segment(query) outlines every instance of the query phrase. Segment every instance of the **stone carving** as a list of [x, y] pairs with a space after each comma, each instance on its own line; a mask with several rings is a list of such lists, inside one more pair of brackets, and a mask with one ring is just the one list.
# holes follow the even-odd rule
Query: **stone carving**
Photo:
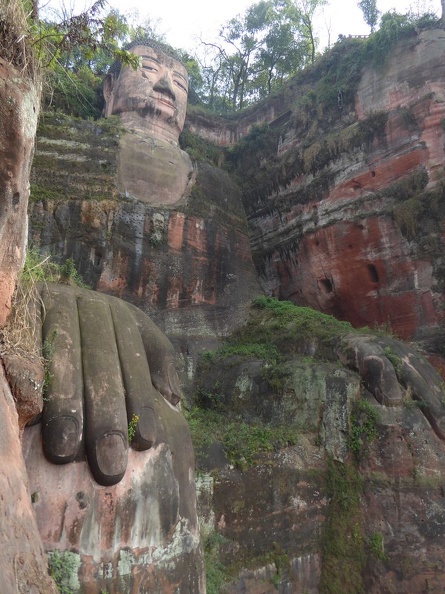
[[[149, 449], [157, 440], [155, 404], [160, 394], [172, 405], [176, 405], [180, 398], [179, 380], [174, 365], [174, 350], [168, 339], [146, 315], [135, 307], [116, 298], [86, 290], [56, 285], [45, 287], [42, 295], [45, 313], [43, 328], [43, 340], [50, 344], [49, 381], [43, 415], [43, 446], [47, 459], [57, 464], [72, 462], [82, 453], [82, 440], [93, 476], [99, 484], [112, 485], [122, 479], [127, 466], [128, 426], [132, 427], [132, 446], [140, 452]], [[187, 460], [188, 467], [192, 465], [192, 460]]]
[[49, 285], [41, 291], [45, 314], [42, 338], [52, 345], [49, 369], [50, 378], [41, 423], [25, 430], [23, 440], [24, 453], [39, 531], [47, 550], [74, 551], [76, 566], [70, 583], [75, 592], [99, 592], [103, 589], [118, 587], [120, 592], [165, 592], [168, 584], [179, 584], [179, 592], [203, 592], [202, 565], [196, 511], [193, 450], [186, 421], [176, 406], [180, 396], [179, 382], [174, 366], [174, 351], [168, 339], [142, 311], [116, 298], [64, 285]]
[[[178, 591], [202, 592], [204, 588], [196, 509], [193, 450], [186, 421], [176, 406], [180, 398], [179, 380], [174, 365], [174, 352], [171, 343], [149, 318], [135, 307], [113, 297], [66, 286], [47, 286], [42, 289], [43, 315], [43, 339], [50, 345], [49, 382], [42, 414], [42, 423], [26, 430], [24, 436], [24, 451], [39, 530], [47, 550], [76, 551], [77, 568], [73, 573], [72, 588], [83, 593], [118, 587], [120, 592], [164, 592], [174, 584]], [[175, 203], [182, 197], [192, 169], [188, 158], [176, 145], [184, 121], [187, 96], [187, 75], [183, 66], [163, 53], [144, 46], [138, 46], [132, 50], [141, 56], [141, 68], [136, 72], [124, 68], [114, 80], [111, 74], [105, 86], [108, 112], [120, 114], [127, 131], [120, 140], [119, 183], [127, 196], [159, 204]]]
[[[145, 592], [180, 591], [203, 592], [194, 505], [192, 466], [182, 463], [191, 455], [190, 442], [185, 423], [173, 405], [178, 395], [168, 366], [161, 366], [159, 392], [151, 391], [151, 380], [156, 387], [156, 353], [150, 353], [151, 341], [143, 341], [153, 331], [135, 310], [120, 302], [79, 290], [60, 287], [50, 288], [44, 298], [48, 309], [45, 333], [50, 340], [54, 329], [59, 329], [54, 337], [59, 353], [52, 361], [53, 375], [51, 390], [57, 400], [50, 398], [43, 417], [45, 448], [48, 456], [55, 462], [73, 461], [69, 468], [47, 462], [42, 454], [39, 427], [34, 427], [27, 432], [25, 447], [35, 508], [47, 548], [75, 549], [81, 563], [82, 586], [90, 593], [111, 585], [113, 590]], [[422, 408], [438, 436], [443, 437], [439, 378], [431, 378], [423, 363], [401, 344], [387, 339], [379, 341], [363, 337], [349, 343], [342, 356], [347, 364], [357, 367], [367, 387], [385, 405], [397, 405], [401, 403], [400, 387], [394, 374], [425, 404]], [[87, 371], [78, 392], [86, 395], [84, 420], [81, 413], [84, 407], [57, 395], [57, 384], [68, 385], [64, 375], [82, 368]], [[147, 356], [153, 368], [134, 379], [134, 369], [126, 358], [128, 346], [138, 335], [143, 345], [133, 351], [135, 358]], [[137, 386], [146, 383], [148, 390], [148, 405], [130, 397], [126, 408], [123, 385], [126, 377]], [[135, 449], [128, 451], [125, 441], [126, 423], [136, 413], [146, 423], [136, 426]], [[137, 131], [143, 117], [134, 117], [128, 140], [146, 138]], [[98, 356], [97, 343], [106, 348], [107, 357], [89, 357], [93, 349]], [[94, 478], [105, 486], [98, 486], [91, 478], [88, 465], [82, 460], [85, 450]], [[69, 352], [70, 342], [77, 332], [80, 341]], [[123, 161], [120, 165], [120, 183], [124, 178]], [[83, 445], [81, 427], [86, 423], [85, 440]], [[116, 415], [110, 415], [110, 395]], [[155, 130], [146, 136], [156, 142]], [[165, 141], [175, 149], [174, 138]], [[127, 455], [131, 468], [125, 474]], [[71, 357], [77, 354], [77, 368]], [[80, 332], [75, 326], [79, 318]], [[264, 480], [256, 492], [262, 491]], [[76, 318], [76, 307], [81, 314]], [[125, 190], [132, 197], [129, 187]]]
[[154, 205], [174, 205], [186, 194], [192, 175], [193, 170], [189, 156], [178, 148], [178, 139], [183, 127], [186, 113], [188, 86], [188, 75], [184, 66], [177, 60], [158, 48], [144, 45], [136, 45], [130, 50], [140, 57], [140, 65], [136, 71], [129, 67], [118, 69], [114, 68], [106, 78], [104, 85], [105, 116], [119, 115], [123, 126], [126, 131], [120, 139], [118, 166], [118, 181], [119, 189], [126, 197], [136, 199]]

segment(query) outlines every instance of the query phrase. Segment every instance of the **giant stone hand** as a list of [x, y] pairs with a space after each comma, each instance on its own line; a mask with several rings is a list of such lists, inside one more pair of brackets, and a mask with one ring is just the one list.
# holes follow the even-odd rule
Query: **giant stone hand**
[[43, 339], [49, 347], [49, 384], [46, 392], [42, 420], [42, 433], [44, 453], [48, 460], [57, 464], [67, 463], [86, 455], [92, 474], [100, 485], [111, 485], [121, 481], [127, 465], [129, 423], [134, 425], [134, 436], [131, 444], [135, 450], [148, 450], [156, 440], [155, 400], [158, 392], [174, 406], [178, 403], [180, 396], [179, 380], [175, 370], [173, 347], [167, 338], [146, 315], [135, 307], [118, 299], [87, 290], [60, 285], [48, 285], [42, 292], [45, 314], [43, 326]]
[[411, 398], [416, 401], [436, 434], [440, 439], [445, 440], [445, 412], [443, 384], [443, 379], [426, 359], [407, 344], [391, 337], [382, 337], [370, 335], [351, 334], [344, 338], [338, 352], [341, 361], [359, 372], [364, 386], [376, 399], [379, 403], [388, 406], [400, 406], [406, 399]]

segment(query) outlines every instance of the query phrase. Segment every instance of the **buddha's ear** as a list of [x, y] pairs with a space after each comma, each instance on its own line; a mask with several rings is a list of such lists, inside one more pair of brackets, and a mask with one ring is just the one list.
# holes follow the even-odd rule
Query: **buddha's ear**
[[104, 113], [105, 117], [112, 115], [113, 107], [114, 95], [114, 91], [116, 80], [115, 76], [112, 74], [107, 74], [104, 80], [103, 85], [103, 94], [105, 102]]

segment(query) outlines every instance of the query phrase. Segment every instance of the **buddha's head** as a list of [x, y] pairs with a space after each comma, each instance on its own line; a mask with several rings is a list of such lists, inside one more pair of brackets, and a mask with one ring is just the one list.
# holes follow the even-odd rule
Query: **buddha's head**
[[127, 127], [145, 130], [154, 137], [176, 143], [183, 127], [186, 113], [188, 88], [188, 77], [186, 69], [182, 63], [156, 46], [140, 45], [134, 46], [128, 50], [140, 57], [140, 64], [136, 71], [129, 66], [111, 72], [106, 78], [104, 85], [105, 109], [105, 116], [119, 114]]

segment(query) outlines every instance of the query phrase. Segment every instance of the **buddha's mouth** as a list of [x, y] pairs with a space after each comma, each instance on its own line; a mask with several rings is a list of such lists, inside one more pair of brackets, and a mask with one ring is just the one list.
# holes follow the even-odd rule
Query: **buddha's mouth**
[[162, 104], [172, 108], [173, 109], [175, 108], [174, 104], [170, 101], [163, 99], [158, 99], [158, 102]]
[[172, 109], [175, 109], [175, 105], [173, 99], [170, 98], [167, 94], [157, 93], [156, 93], [153, 98], [154, 98], [156, 102], [164, 105]]

